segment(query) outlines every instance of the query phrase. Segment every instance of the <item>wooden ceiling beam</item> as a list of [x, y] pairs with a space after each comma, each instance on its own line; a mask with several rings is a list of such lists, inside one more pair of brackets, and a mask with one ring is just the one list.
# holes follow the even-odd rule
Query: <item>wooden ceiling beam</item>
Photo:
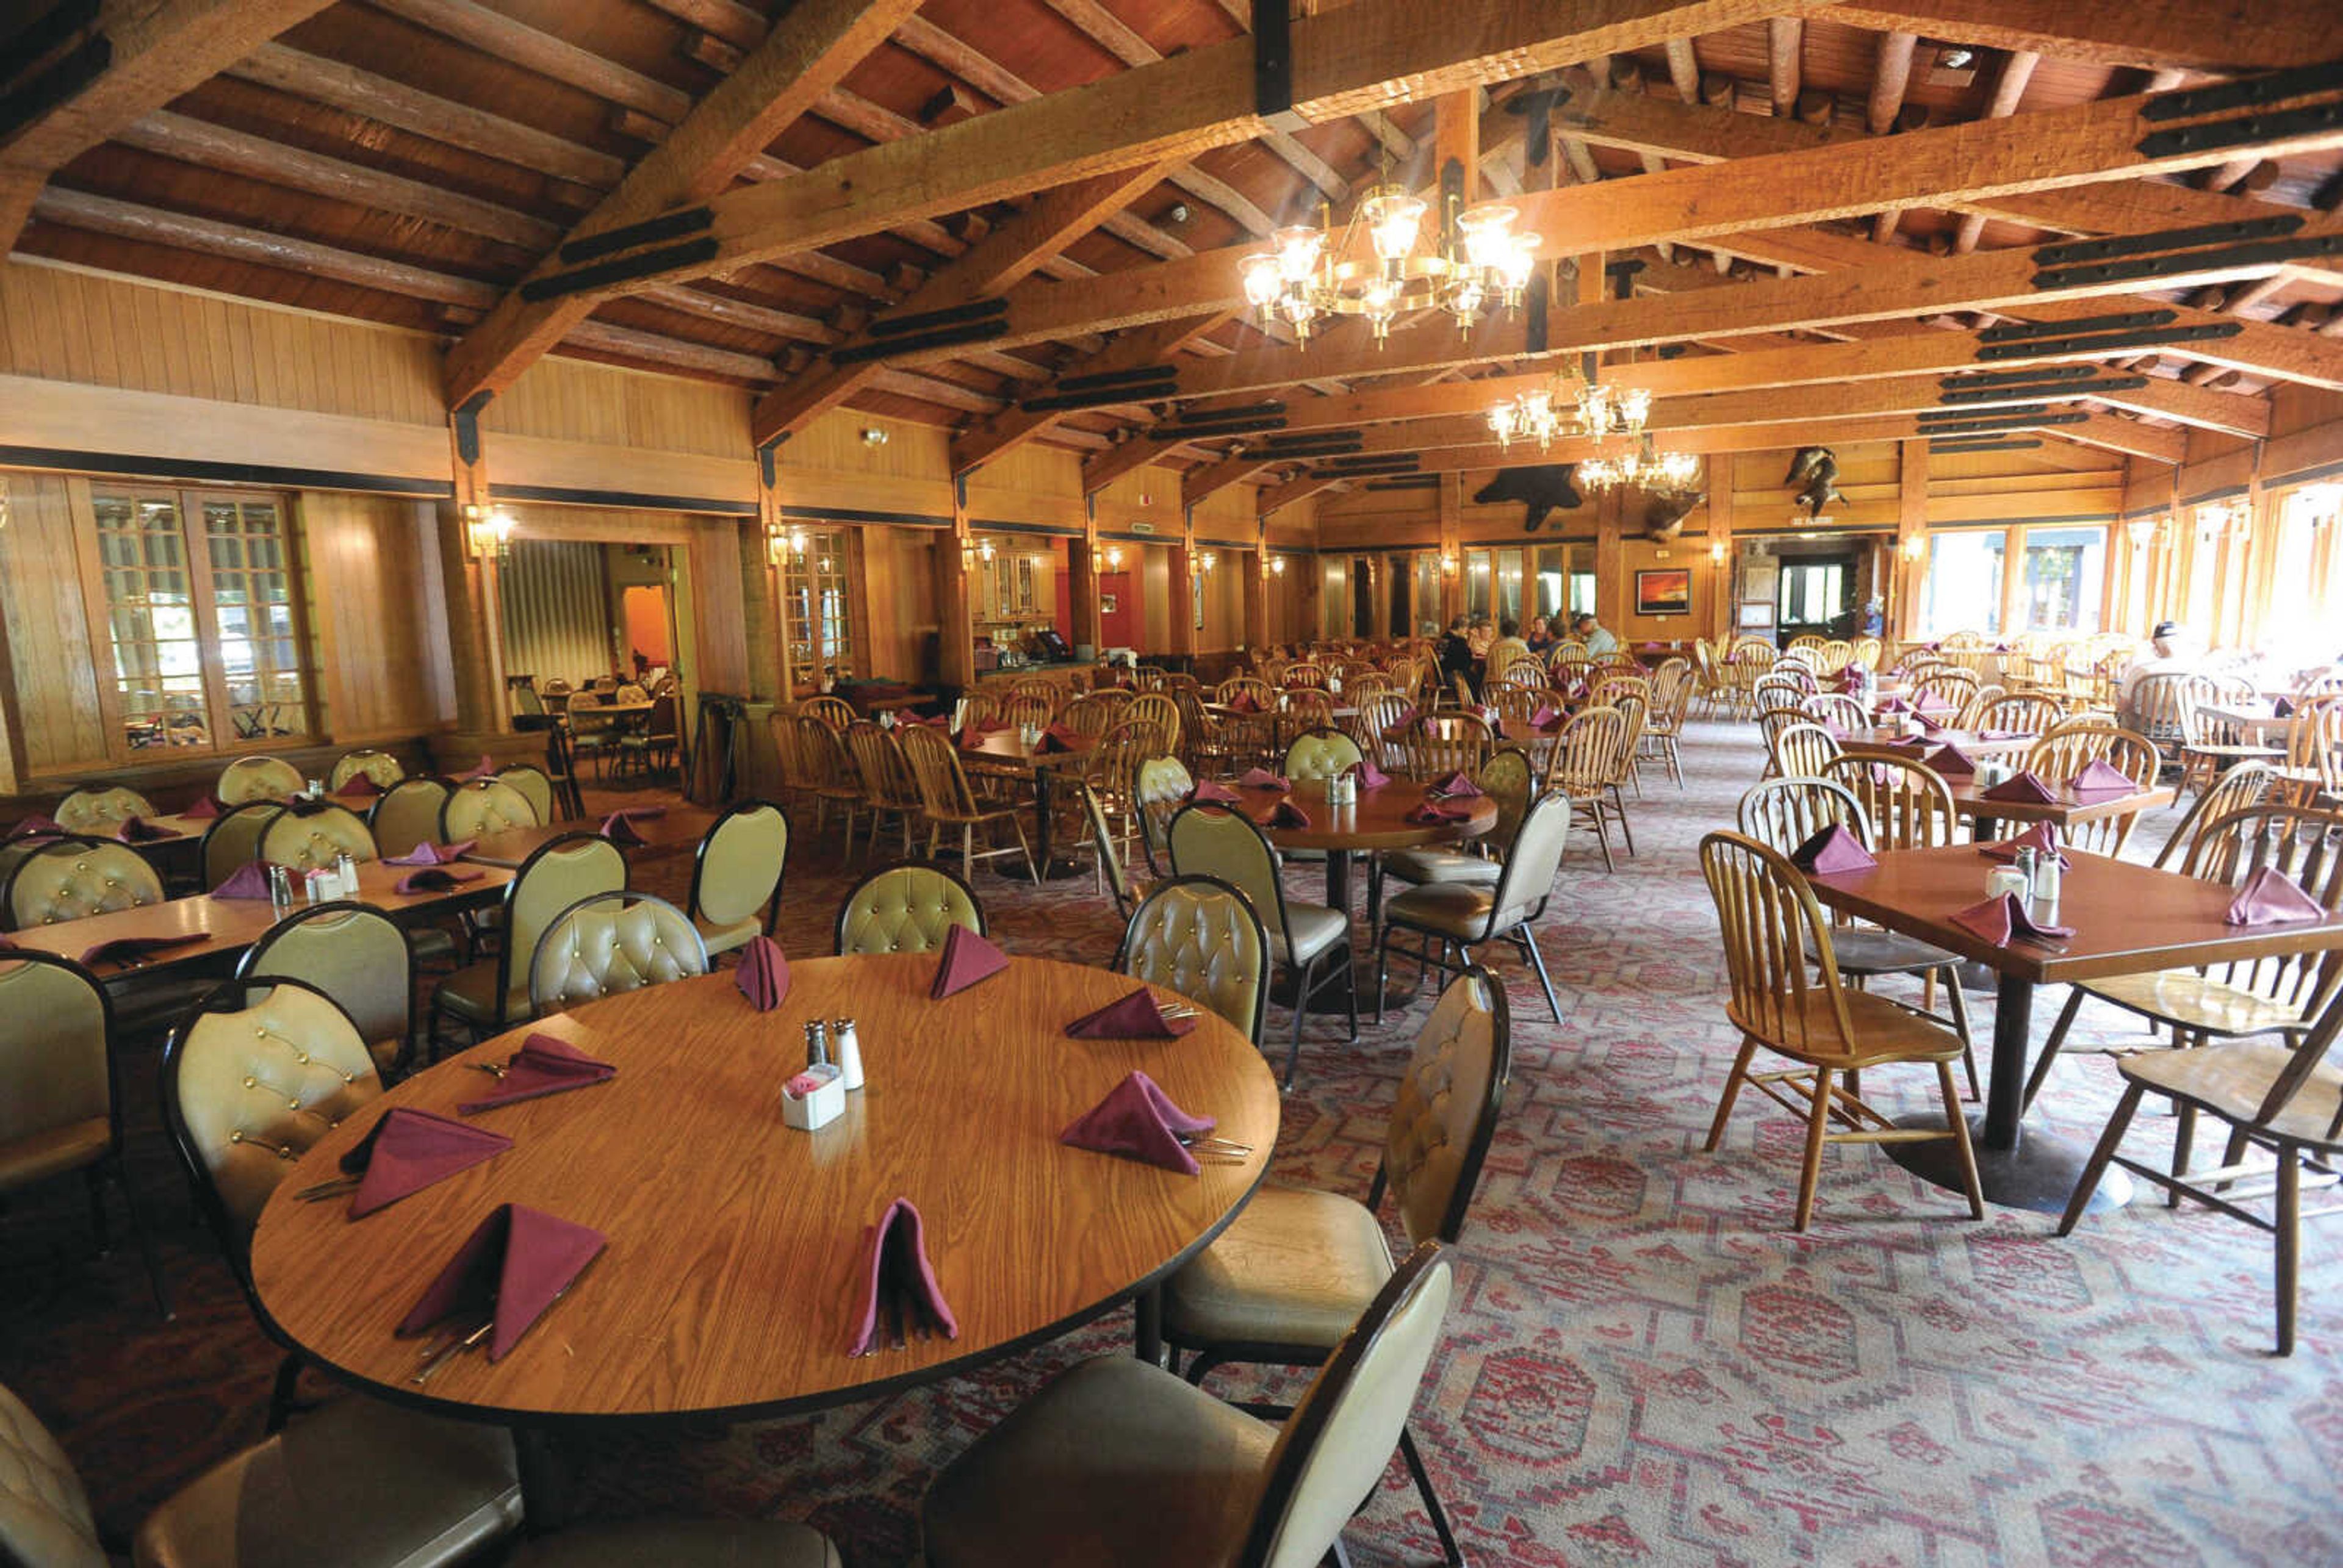
[[1257, 515], [1264, 519], [1281, 509], [1332, 487], [1342, 481], [1336, 477], [1312, 477], [1306, 474], [1298, 477], [1260, 491], [1256, 498]]
[[372, 0], [376, 7], [497, 59], [672, 126], [679, 124], [692, 109], [690, 95], [473, 0]]
[[13, 248], [43, 185], [56, 169], [213, 76], [295, 25], [323, 10], [329, 0], [106, 0], [91, 33], [107, 55], [104, 65], [78, 85], [68, 80], [70, 55], [18, 85], [20, 94], [51, 98], [0, 139], [0, 256]]
[[[1217, 311], [1155, 323], [1123, 335], [1100, 353], [1065, 367], [1065, 374], [1107, 374], [1164, 364], [1191, 339], [1213, 330], [1229, 320], [1230, 312]], [[955, 477], [967, 474], [1046, 432], [1073, 411], [1030, 411], [1011, 407], [992, 419], [956, 438], [951, 444], [950, 463]]]
[[[799, 0], [737, 71], [712, 89], [573, 231], [573, 240], [641, 221], [665, 210], [715, 198], [769, 142], [890, 35], [900, 20], [915, 11], [920, 0]], [[460, 407], [482, 394], [501, 392], [537, 357], [592, 313], [595, 297], [577, 295], [528, 304], [514, 291], [448, 352], [445, 390], [450, 407]], [[399, 5], [463, 6], [471, 0], [397, 0]], [[743, 196], [796, 186], [794, 179], [773, 186], [744, 187]]]
[[1174, 455], [1184, 448], [1149, 441], [1143, 435], [1133, 435], [1120, 443], [1110, 446], [1086, 459], [1081, 466], [1081, 485], [1084, 497], [1094, 496], [1125, 476]]
[[1687, 36], [1668, 40], [1664, 47], [1671, 83], [1681, 101], [1694, 104], [1700, 102], [1700, 73], [1694, 40]]
[[2083, 424], [2057, 427], [2056, 433], [2064, 439], [2177, 467], [2186, 461], [2187, 449], [2186, 432], [2176, 428], [2158, 428], [2107, 415], [2095, 415]]
[[1273, 466], [1272, 459], [1232, 454], [1188, 471], [1182, 478], [1182, 499], [1183, 507], [1195, 507], [1225, 487], [1254, 477]]
[[[1992, 94], [1983, 112], [1983, 118], [2006, 119], [2015, 113], [2042, 56], [2032, 51], [2013, 51], [2003, 57]], [[1975, 249], [1987, 218], [1983, 212], [1972, 212], [1962, 216], [1952, 246], [1955, 254], [1967, 254]]]
[[2043, 53], [2062, 60], [2153, 69], [2184, 66], [2209, 72], [2253, 71], [2322, 63], [2335, 55], [2334, 13], [2329, 0], [2254, 0], [2210, 7], [2197, 0], [1858, 0], [1812, 14], [1822, 19], [1875, 30], [1902, 29], [1933, 38]]
[[1792, 118], [1801, 88], [1804, 19], [1793, 15], [1770, 18], [1768, 25], [1768, 85], [1773, 116], [1778, 119]]

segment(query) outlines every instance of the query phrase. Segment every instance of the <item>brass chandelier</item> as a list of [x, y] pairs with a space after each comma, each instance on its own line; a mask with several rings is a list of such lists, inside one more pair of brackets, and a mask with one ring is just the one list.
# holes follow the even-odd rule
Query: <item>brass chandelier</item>
[[[1324, 318], [1343, 314], [1364, 317], [1378, 345], [1387, 338], [1392, 323], [1405, 310], [1438, 307], [1467, 333], [1486, 309], [1517, 309], [1536, 266], [1539, 236], [1515, 233], [1516, 210], [1498, 203], [1465, 208], [1449, 197], [1449, 218], [1434, 248], [1422, 248], [1422, 223], [1429, 204], [1389, 182], [1366, 194], [1339, 234], [1333, 232], [1330, 207], [1322, 205], [1320, 225], [1288, 225], [1270, 236], [1271, 249], [1244, 256], [1239, 265], [1246, 300], [1266, 318], [1283, 320], [1303, 344]], [[1373, 260], [1353, 258], [1362, 229]]]

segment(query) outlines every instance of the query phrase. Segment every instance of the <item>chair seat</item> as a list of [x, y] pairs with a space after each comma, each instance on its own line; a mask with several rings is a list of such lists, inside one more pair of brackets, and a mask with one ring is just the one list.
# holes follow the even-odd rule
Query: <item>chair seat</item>
[[[1436, 882], [1411, 888], [1388, 900], [1384, 907], [1386, 921], [1459, 940], [1479, 940], [1489, 924], [1497, 888], [1457, 882]], [[1519, 923], [1529, 913], [1527, 906], [1517, 905], [1498, 914], [1496, 928], [1502, 930]]]
[[2224, 1037], [2268, 1033], [2304, 1023], [2302, 1005], [2281, 1002], [2184, 968], [2092, 981], [2078, 988], [2089, 996], [2165, 1023]]
[[1289, 900], [1285, 903], [1286, 927], [1292, 933], [1291, 950], [1284, 933], [1270, 921], [1268, 935], [1272, 960], [1277, 963], [1292, 966], [1307, 963], [1347, 937], [1350, 924], [1346, 914], [1328, 907]]
[[1902, 973], [1929, 970], [1961, 961], [1957, 954], [1914, 938], [1889, 931], [1835, 927], [1831, 932], [1832, 947], [1843, 974], [1859, 976]]
[[0, 1192], [47, 1180], [53, 1176], [90, 1166], [105, 1157], [112, 1144], [110, 1123], [106, 1117], [98, 1117], [45, 1130], [34, 1135], [0, 1145]]
[[[2118, 1065], [2122, 1077], [2237, 1123], [2253, 1123], [2270, 1088], [2293, 1060], [2293, 1052], [2284, 1046], [2248, 1041], [2184, 1050], [2157, 1051], [2127, 1059]], [[2275, 1135], [2321, 1151], [2343, 1151], [2343, 1141], [2328, 1132], [2338, 1114], [2343, 1114], [2343, 1070], [2321, 1062], [2267, 1129]]]
[[1966, 1049], [1958, 1035], [1946, 1026], [1875, 993], [1848, 989], [1841, 991], [1855, 1040], [1851, 1049], [1843, 1050], [1837, 1039], [1835, 1020], [1829, 1019], [1827, 998], [1818, 986], [1806, 991], [1804, 1004], [1816, 1015], [1811, 1031], [1817, 1043], [1812, 1050], [1802, 1047], [1805, 1032], [1793, 1015], [1779, 1040], [1769, 1030], [1750, 1030], [1771, 1049], [1801, 1060], [1819, 1060], [1835, 1070], [1903, 1061], [1956, 1061]]
[[1236, 1562], [1263, 1485], [1277, 1429], [1126, 1354], [1086, 1362], [1059, 1377], [983, 1436], [936, 1477], [922, 1505], [922, 1543], [927, 1568], [1042, 1568], [1058, 1563], [1069, 1568], [1194, 1568]]
[[[454, 972], [441, 981], [436, 994], [436, 1002], [446, 1010], [471, 1021], [485, 1023], [502, 1023], [510, 1015], [498, 1005], [496, 991], [498, 960], [490, 959], [478, 960]], [[515, 1010], [526, 1010], [526, 998], [522, 992]]]
[[818, 1531], [801, 1524], [752, 1520], [709, 1519], [706, 1520], [648, 1520], [578, 1527], [528, 1543], [512, 1559], [513, 1568], [641, 1568], [653, 1563], [664, 1568], [840, 1568], [841, 1560], [831, 1543]]
[[1168, 1281], [1162, 1292], [1164, 1332], [1180, 1344], [1292, 1345], [1329, 1351], [1348, 1332], [1392, 1272], [1393, 1263], [1383, 1227], [1371, 1211], [1348, 1197], [1312, 1189], [1265, 1184], [1221, 1236]]
[[435, 1419], [352, 1394], [341, 1397], [201, 1475], [162, 1504], [139, 1528], [132, 1552], [137, 1568], [258, 1568], [332, 1563], [339, 1568], [424, 1568], [457, 1562], [520, 1525], [522, 1506], [511, 1438], [498, 1426]]
[[726, 923], [709, 920], [704, 916], [695, 917], [694, 924], [701, 936], [707, 951], [711, 956], [738, 949], [763, 932], [761, 918], [753, 915], [738, 921]]
[[1385, 874], [1415, 885], [1456, 882], [1493, 887], [1503, 874], [1501, 862], [1455, 850], [1438, 849], [1407, 849], [1392, 851], [1384, 857]]

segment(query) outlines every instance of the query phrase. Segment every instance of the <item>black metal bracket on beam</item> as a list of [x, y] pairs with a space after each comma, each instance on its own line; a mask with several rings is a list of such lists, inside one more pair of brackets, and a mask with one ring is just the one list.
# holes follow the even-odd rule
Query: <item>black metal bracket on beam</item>
[[1161, 443], [1178, 443], [1226, 436], [1241, 436], [1284, 428], [1288, 422], [1282, 414], [1264, 416], [1209, 426], [1185, 427], [1175, 425], [1155, 427], [1145, 432], [1145, 438]]
[[2264, 75], [2157, 95], [2142, 111], [2142, 118], [2157, 122], [2252, 107], [2343, 87], [2343, 61], [2330, 61]]
[[2012, 371], [1959, 374], [1939, 377], [1940, 387], [1949, 392], [2039, 383], [2047, 380], [2086, 378], [2097, 374], [2097, 367], [2087, 364], [2039, 367]]
[[1550, 340], [1551, 306], [1551, 284], [1548, 271], [1542, 267], [1534, 273], [1526, 286], [1524, 307], [1524, 351], [1532, 355], [1543, 355], [1548, 351]]
[[558, 251], [562, 263], [574, 266], [647, 245], [705, 232], [714, 224], [711, 208], [703, 206], [661, 215], [636, 223], [582, 236], [564, 243]]
[[2293, 109], [2157, 131], [2143, 138], [2137, 147], [2143, 156], [2151, 158], [2273, 142], [2343, 126], [2343, 101], [2308, 105]]
[[2299, 230], [2305, 219], [2300, 215], [2282, 214], [2268, 217], [2200, 226], [2151, 233], [2049, 243], [2035, 249], [2034, 259], [2041, 266], [2051, 267], [2136, 256], [2243, 243], [2288, 236]]
[[1252, 0], [1252, 31], [1254, 46], [1254, 91], [1256, 113], [1266, 120], [1284, 114], [1292, 108], [1292, 0]]
[[2244, 269], [2279, 265], [2306, 258], [2343, 255], [2343, 234], [2275, 240], [2091, 264], [2048, 268], [2036, 273], [2031, 282], [2036, 288], [2052, 289], [2162, 276], [2181, 276], [2207, 269]]
[[2155, 309], [2056, 321], [2006, 323], [1986, 327], [1977, 334], [1982, 344], [2000, 344], [2022, 340], [2049, 338], [2071, 338], [2084, 335], [2166, 326], [2177, 320], [2177, 313], [2170, 309]]
[[673, 267], [691, 266], [712, 260], [719, 254], [720, 245], [712, 235], [675, 246], [646, 251], [527, 281], [520, 286], [520, 296], [526, 302], [536, 303], [612, 284], [625, 282]]
[[2128, 375], [2100, 379], [2075, 380], [2049, 383], [2029, 380], [1997, 388], [1980, 387], [1945, 390], [1940, 396], [1939, 403], [1950, 407], [1982, 404], [2025, 396], [2056, 397], [2089, 396], [2133, 390], [2147, 386], [2148, 378], [2144, 375]]
[[1968, 435], [2023, 430], [2051, 426], [2070, 426], [2087, 422], [2093, 417], [2084, 410], [2038, 414], [2024, 408], [1996, 410], [1992, 417], [1978, 416], [1962, 420], [1923, 415], [1919, 421], [1923, 436]]
[[1406, 475], [1371, 480], [1362, 487], [1370, 491], [1404, 490], [1437, 488], [1442, 481], [1439, 474]]
[[940, 329], [1005, 317], [1009, 306], [1004, 298], [985, 298], [951, 307], [919, 312], [900, 313], [872, 320], [863, 330], [871, 338], [899, 338]]
[[967, 322], [958, 326], [933, 328], [927, 331], [842, 347], [830, 351], [829, 357], [834, 366], [849, 366], [897, 356], [981, 342], [1006, 336], [1010, 326], [1004, 317]]
[[1931, 453], [1952, 455], [1984, 452], [2037, 449], [2044, 444], [2037, 438], [1965, 438], [1947, 440], [1930, 440]]
[[2095, 335], [2031, 337], [2016, 341], [1987, 345], [1978, 349], [1976, 359], [1982, 363], [2042, 355], [2166, 347], [2231, 338], [2244, 332], [2243, 322], [2224, 321], [2181, 327], [2169, 327]]
[[788, 437], [782, 435], [756, 447], [761, 483], [765, 489], [777, 488], [777, 453], [779, 445]]
[[468, 467], [480, 462], [481, 447], [478, 420], [480, 415], [493, 399], [494, 392], [484, 390], [475, 394], [451, 411], [450, 419], [459, 459]]

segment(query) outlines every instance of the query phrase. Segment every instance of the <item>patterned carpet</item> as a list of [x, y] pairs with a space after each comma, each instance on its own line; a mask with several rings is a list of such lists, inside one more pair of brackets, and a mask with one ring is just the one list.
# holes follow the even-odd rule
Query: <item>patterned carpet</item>
[[[1558, 1028], [1517, 961], [1501, 964], [1515, 1018], [1513, 1090], [1459, 1260], [1461, 1291], [1414, 1426], [1474, 1562], [1510, 1564], [2135, 1564], [2343, 1563], [2343, 1382], [2332, 1256], [2314, 1230], [2307, 1252], [2301, 1350], [2272, 1359], [2268, 1240], [2220, 1216], [2141, 1202], [2056, 1240], [2048, 1217], [1995, 1209], [1982, 1225], [1867, 1148], [1830, 1151], [1812, 1232], [1788, 1233], [1801, 1130], [1783, 1112], [1745, 1102], [1717, 1155], [1698, 1151], [1735, 1041], [1723, 1024], [1721, 953], [1692, 849], [1759, 771], [1753, 731], [1696, 726], [1684, 792], [1658, 784], [1634, 812], [1640, 854], [1604, 877], [1592, 843], [1574, 844], [1543, 944], [1563, 1000]], [[132, 1056], [134, 1169], [164, 1219], [179, 1321], [156, 1323], [132, 1247], [93, 1260], [78, 1190], [36, 1194], [0, 1221], [0, 1377], [56, 1427], [116, 1533], [208, 1461], [256, 1437], [272, 1358], [223, 1266], [206, 1249], [153, 1116], [150, 1051]], [[1128, 1346], [1127, 1313], [1061, 1343], [883, 1403], [723, 1432], [570, 1444], [582, 1512], [604, 1517], [653, 1512], [804, 1518], [834, 1534], [859, 1568], [907, 1562], [926, 1477], [1060, 1366]], [[1316, 1029], [1280, 1138], [1277, 1175], [1363, 1193], [1420, 1004], [1355, 1050]], [[1116, 931], [1086, 878], [1040, 892], [979, 872], [996, 933], [1011, 950], [1104, 962]], [[1435, 1543], [1397, 1465], [1346, 1537], [1362, 1565], [1433, 1561]], [[842, 876], [801, 844], [780, 933], [790, 952], [825, 952]], [[2102, 1057], [2063, 1063], [2043, 1101], [2050, 1121], [2087, 1141], [2112, 1104], [2115, 1072]], [[1865, 1079], [1875, 1102], [1916, 1110], [1932, 1100], [1932, 1081], [1916, 1069]], [[672, 860], [638, 880], [679, 894], [689, 865]], [[2167, 1122], [2147, 1117], [2131, 1147], [2150, 1147]]]

